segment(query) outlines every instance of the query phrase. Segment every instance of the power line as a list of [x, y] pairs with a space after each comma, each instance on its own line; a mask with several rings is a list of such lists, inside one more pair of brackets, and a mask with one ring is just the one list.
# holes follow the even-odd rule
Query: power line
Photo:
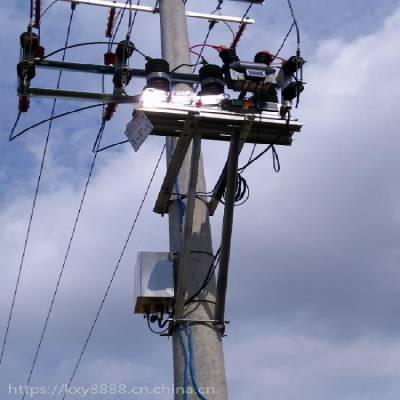
[[[136, 19], [137, 13], [138, 15], [138, 10], [135, 10], [135, 11], [132, 22], [129, 27], [129, 36], [131, 36], [132, 32]], [[136, 5], [139, 6], [141, 2], [141, 0], [138, 0]]]
[[295, 25], [294, 22], [291, 25], [291, 26], [283, 40], [279, 48], [275, 54], [275, 57], [277, 57], [280, 53], [283, 48]]
[[18, 124], [21, 117], [22, 113], [20, 110], [17, 115], [16, 119], [12, 128], [10, 132], [9, 139], [9, 141], [11, 141], [13, 140], [13, 136]]
[[47, 6], [41, 14], [40, 16], [41, 18], [55, 5], [58, 1], [59, 0], [54, 0], [52, 3]]
[[11, 141], [21, 136], [25, 133], [32, 129], [33, 129], [47, 122], [50, 122], [65, 116], [77, 113], [83, 111], [99, 107], [103, 107], [104, 103], [98, 103], [96, 104], [78, 108], [70, 111], [55, 115], [55, 116], [42, 120], [24, 129], [18, 133], [13, 136], [10, 136], [10, 141]]
[[[18, 271], [17, 279], [13, 295], [5, 332], [0, 357], [0, 366], [2, 362], [7, 341], [15, 304], [16, 297], [18, 292], [20, 280], [25, 258], [25, 256], [29, 240], [33, 218], [36, 207], [38, 194], [45, 162], [52, 125], [56, 103], [56, 98], [53, 102], [49, 126], [46, 137], [40, 165], [39, 173], [35, 190], [32, 206], [27, 229], [24, 242], [23, 249]], [[67, 31], [65, 42], [65, 48], [68, 44], [75, 7], [71, 7], [71, 11]], [[59, 88], [63, 71], [60, 71], [58, 76], [57, 89]], [[62, 59], [64, 62], [65, 58], [65, 50]], [[11, 135], [9, 140], [12, 140]], [[17, 123], [19, 118], [17, 118]], [[16, 125], [15, 123], [14, 130]]]
[[[90, 166], [89, 172], [84, 188], [77, 213], [75, 219], [72, 230], [64, 257], [62, 265], [60, 269], [58, 277], [54, 291], [51, 300], [50, 304], [42, 330], [39, 342], [36, 349], [31, 367], [25, 387], [29, 387], [31, 381], [32, 375], [36, 365], [39, 354], [44, 338], [48, 325], [51, 314], [52, 313], [55, 301], [60, 285], [63, 275], [77, 227], [80, 217], [81, 213], [93, 172], [97, 157], [97, 152], [95, 152]], [[101, 126], [98, 133], [96, 141], [99, 146], [104, 130], [105, 126], [105, 122], [102, 122]], [[21, 399], [24, 400], [26, 395], [26, 391], [25, 390]]]
[[[113, 271], [111, 278], [108, 284], [105, 292], [101, 301], [95, 317], [85, 341], [70, 378], [67, 385], [67, 389], [71, 385], [83, 357], [96, 325], [106, 300], [109, 294], [110, 289], [117, 273], [135, 227], [139, 217], [153, 181], [157, 171], [166, 147], [166, 145], [164, 145], [160, 154], [157, 161], [151, 177], [148, 184], [143, 197], [136, 214], [127, 237], [124, 243], [123, 247]], [[62, 400], [66, 400], [65, 399], [67, 395], [67, 391], [65, 391]]]

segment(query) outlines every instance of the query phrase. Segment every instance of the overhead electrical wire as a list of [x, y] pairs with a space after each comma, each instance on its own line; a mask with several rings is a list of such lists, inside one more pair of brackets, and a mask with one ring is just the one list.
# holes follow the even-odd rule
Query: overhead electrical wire
[[49, 4], [43, 11], [40, 16], [42, 18], [56, 3], [60, 0], [53, 0], [52, 3]]
[[10, 135], [10, 141], [12, 141], [21, 136], [32, 129], [33, 129], [47, 122], [50, 122], [65, 116], [77, 113], [83, 111], [99, 107], [102, 107], [104, 103], [98, 103], [96, 104], [78, 108], [67, 112], [62, 113], [40, 121], [26, 128], [14, 135]]
[[[119, 42], [107, 41], [95, 41], [91, 42], [85, 42], [72, 45], [61, 48], [54, 51], [35, 61], [35, 63], [39, 63], [44, 60], [64, 50], [70, 49], [83, 46], [94, 45], [108, 44], [117, 45], [118, 43]], [[149, 56], [145, 55], [134, 45], [134, 50], [145, 57], [149, 58]]]
[[288, 4], [291, 14], [293, 20], [293, 24], [294, 24], [296, 29], [297, 43], [298, 49], [300, 49], [301, 40], [300, 37], [300, 30], [297, 21], [294, 11], [291, 1], [292, 0], [287, 0]]
[[[56, 103], [56, 98], [53, 102], [51, 113], [49, 120], [50, 121], [44, 145], [38, 177], [34, 194], [30, 216], [24, 241], [23, 249], [18, 270], [17, 278], [7, 322], [0, 357], [0, 365], [1, 365], [3, 358], [13, 314], [16, 299], [18, 292], [20, 280], [25, 258], [27, 248], [29, 241], [34, 214], [36, 208], [37, 200], [46, 157], [47, 153], [49, 140], [51, 132]], [[67, 47], [70, 35], [72, 22], [75, 8], [71, 6], [71, 11], [69, 19], [64, 47]], [[57, 89], [59, 88], [63, 71], [60, 71], [58, 76]], [[33, 2], [31, 2], [31, 12], [33, 16]], [[64, 51], [62, 60], [65, 60], [66, 51]], [[9, 140], [13, 140], [12, 135]]]
[[13, 136], [16, 129], [20, 120], [22, 113], [20, 110], [17, 114], [17, 116], [12, 128], [10, 132], [9, 139], [9, 141], [11, 141], [13, 140]]
[[[204, 40], [203, 41], [203, 45], [200, 51], [201, 52], [197, 54], [198, 56], [193, 68], [192, 72], [195, 73], [197, 67], [200, 63], [200, 59], [204, 59], [202, 55], [204, 50], [204, 48], [207, 43], [212, 29], [213, 29], [217, 22], [215, 20], [209, 22], [209, 26]], [[218, 3], [215, 9], [210, 13], [213, 14], [221, 10], [221, 5], [222, 7], [223, 0], [218, 0]], [[197, 88], [198, 84], [196, 87], [196, 91], [198, 89]]]
[[[106, 289], [99, 306], [94, 319], [90, 328], [88, 334], [85, 339], [82, 349], [76, 362], [71, 375], [67, 384], [67, 388], [70, 386], [75, 376], [86, 350], [96, 325], [101, 313], [106, 300], [108, 296], [113, 282], [119, 269], [121, 262], [131, 238], [142, 209], [159, 166], [166, 147], [165, 144], [158, 158], [154, 169], [148, 184], [141, 202], [137, 211], [121, 252], [119, 256]], [[67, 393], [67, 389], [64, 393], [62, 400], [65, 400]]]
[[[35, 351], [34, 357], [26, 383], [25, 388], [29, 387], [31, 380], [38, 358], [39, 354], [45, 335], [59, 289], [64, 272], [73, 242], [80, 217], [87, 192], [93, 173], [97, 157], [97, 152], [95, 152], [90, 166], [88, 175], [81, 198], [68, 243], [61, 268], [60, 268], [57, 280], [53, 293], [50, 304], [45, 320], [41, 333], [39, 341]], [[103, 121], [96, 138], [95, 144], [99, 146], [105, 127], [105, 121]], [[21, 399], [24, 400], [27, 392], [25, 390]]]
[[279, 55], [285, 44], [293, 29], [295, 25], [296, 24], [292, 23], [290, 28], [289, 29], [282, 42], [279, 48], [275, 54], [275, 57]]
[[[132, 21], [129, 26], [129, 30], [128, 33], [130, 37], [132, 33], [132, 32], [136, 19], [137, 13], [138, 15], [138, 10], [136, 9], [132, 19]], [[139, 6], [141, 2], [141, 0], [138, 0], [136, 5]]]

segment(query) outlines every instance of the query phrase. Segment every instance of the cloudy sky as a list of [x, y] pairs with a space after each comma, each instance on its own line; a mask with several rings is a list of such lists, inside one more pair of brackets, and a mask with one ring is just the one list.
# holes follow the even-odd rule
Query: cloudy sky
[[[302, 31], [307, 87], [296, 115], [306, 124], [291, 148], [279, 149], [282, 166], [280, 174], [273, 173], [270, 155], [260, 160], [245, 174], [251, 189], [250, 201], [236, 210], [227, 314], [231, 322], [224, 344], [230, 399], [271, 398], [278, 400], [397, 400], [400, 395], [400, 287], [399, 260], [400, 209], [398, 111], [400, 79], [399, 70], [400, 9], [397, 1], [293, 0]], [[151, 137], [137, 154], [128, 146], [100, 153], [49, 327], [31, 385], [48, 386], [66, 383], [114, 266], [164, 140]], [[24, 385], [62, 260], [92, 156], [90, 150], [100, 122], [100, 113], [95, 110], [57, 121], [53, 129], [7, 348], [0, 370], [0, 398], [20, 398], [9, 393], [9, 385]], [[128, 386], [167, 385], [172, 381], [171, 342], [148, 333], [143, 319], [133, 313], [133, 271], [137, 251], [168, 251], [167, 221], [151, 212], [166, 167], [162, 164], [74, 384], [78, 385], [120, 383]], [[0, 122], [0, 205], [0, 328], [3, 335], [21, 253], [47, 127], [43, 126], [10, 144], [7, 139], [17, 109], [15, 66], [19, 57], [18, 36], [26, 27], [29, 2], [0, 0], [2, 118]], [[268, 0], [263, 7], [255, 5], [251, 14], [258, 22], [247, 30], [238, 49], [242, 58], [250, 58], [260, 49], [276, 50], [291, 23], [286, 0]], [[72, 27], [71, 43], [103, 39], [107, 11], [79, 5]], [[63, 45], [69, 11], [67, 3], [59, 2], [43, 20], [42, 41], [48, 51]], [[136, 46], [152, 56], [160, 55], [158, 16], [140, 14], [133, 35]], [[205, 144], [204, 149], [208, 187], [212, 187], [221, 169], [221, 152], [228, 150], [225, 144]], [[120, 140], [132, 110], [122, 106], [105, 131], [105, 144]], [[62, 81], [63, 88], [100, 90], [99, 77], [65, 74]], [[52, 101], [33, 99], [30, 112], [21, 118], [20, 128], [49, 115]], [[103, 47], [70, 51], [67, 59], [101, 63]], [[201, 43], [207, 23], [190, 21], [191, 44]], [[55, 87], [56, 74], [41, 70], [35, 80], [35, 86]], [[221, 24], [212, 34], [209, 42], [217, 44], [229, 43], [229, 31]], [[188, 0], [188, 9], [211, 11], [215, 1]], [[246, 5], [225, 0], [224, 13], [241, 16]], [[212, 218], [215, 248], [220, 234], [221, 213]], [[288, 57], [294, 53], [295, 43], [292, 36], [282, 54]], [[129, 91], [137, 94], [144, 82], [135, 80]], [[67, 110], [76, 105], [59, 101], [57, 111]], [[139, 56], [135, 56], [136, 66], [144, 65]]]

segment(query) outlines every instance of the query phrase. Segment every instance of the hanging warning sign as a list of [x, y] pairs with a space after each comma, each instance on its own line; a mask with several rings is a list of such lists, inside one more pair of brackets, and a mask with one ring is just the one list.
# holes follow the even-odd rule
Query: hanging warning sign
[[127, 125], [125, 133], [128, 139], [135, 151], [138, 151], [140, 147], [153, 130], [153, 126], [146, 116], [143, 112], [135, 111], [133, 118]]

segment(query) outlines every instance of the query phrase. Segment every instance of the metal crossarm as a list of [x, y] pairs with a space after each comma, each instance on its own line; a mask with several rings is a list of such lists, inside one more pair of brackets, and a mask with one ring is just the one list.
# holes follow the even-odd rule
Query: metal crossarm
[[117, 95], [104, 93], [96, 93], [64, 90], [58, 89], [27, 88], [26, 92], [20, 92], [18, 91], [17, 95], [26, 95], [38, 97], [66, 100], [89, 101], [109, 103], [130, 103], [128, 104], [137, 103], [140, 101], [140, 96], [135, 96]]
[[170, 203], [170, 199], [172, 191], [184, 160], [192, 139], [194, 135], [197, 131], [198, 121], [195, 113], [190, 113], [185, 121], [183, 129], [178, 141], [170, 162], [168, 166], [167, 172], [162, 185], [153, 211], [162, 215], [168, 213]]
[[[64, 1], [72, 3], [104, 7], [109, 8], [114, 8], [125, 9], [143, 12], [152, 13], [159, 13], [159, 9], [148, 6], [134, 5], [128, 5], [124, 3], [102, 0], [62, 0]], [[210, 21], [222, 21], [234, 23], [254, 24], [256, 20], [249, 18], [243, 19], [239, 17], [223, 16], [224, 15], [201, 13], [197, 12], [185, 11], [186, 17], [204, 19]]]

